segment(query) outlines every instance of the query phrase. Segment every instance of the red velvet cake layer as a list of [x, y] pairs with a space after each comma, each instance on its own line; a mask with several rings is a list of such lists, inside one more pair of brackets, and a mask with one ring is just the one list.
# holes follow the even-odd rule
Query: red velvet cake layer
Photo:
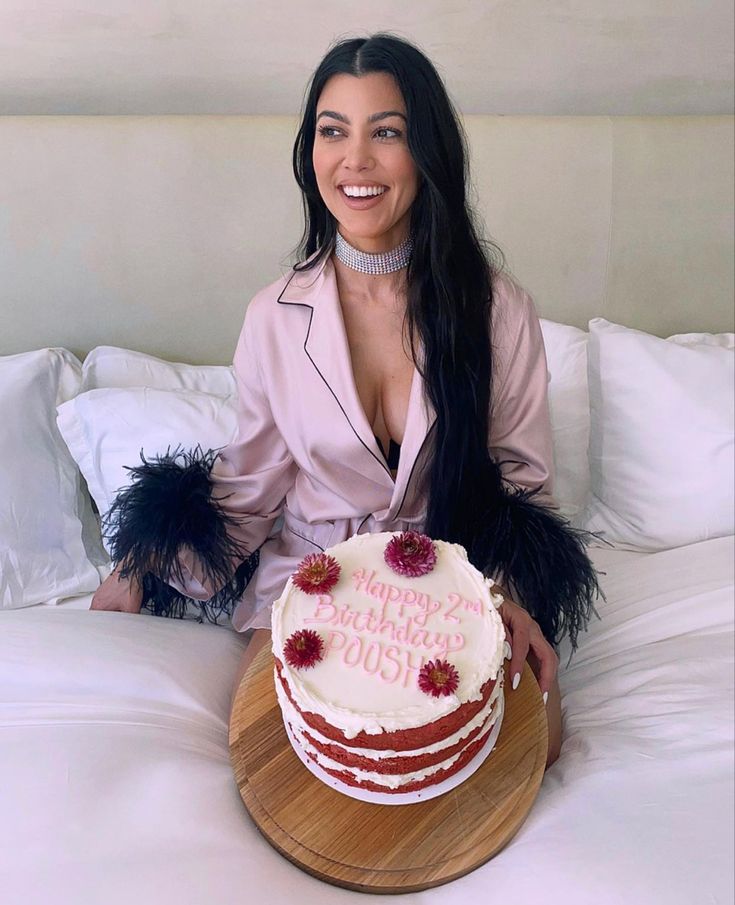
[[485, 729], [485, 725], [479, 725], [455, 744], [432, 753], [427, 753], [419, 755], [376, 759], [352, 752], [336, 744], [326, 745], [316, 739], [308, 732], [304, 732], [307, 741], [321, 753], [344, 766], [385, 774], [404, 774], [430, 767], [448, 759], [459, 752]]
[[464, 703], [450, 713], [434, 721], [419, 727], [390, 732], [384, 732], [374, 735], [360, 732], [354, 737], [348, 739], [341, 730], [331, 725], [321, 715], [301, 710], [294, 700], [289, 685], [283, 675], [281, 662], [275, 657], [277, 675], [289, 700], [307, 725], [332, 741], [349, 748], [362, 748], [378, 750], [410, 751], [425, 747], [448, 738], [462, 728], [478, 714], [486, 704], [495, 686], [495, 679], [489, 679], [482, 687], [479, 700]]
[[325, 772], [348, 785], [375, 792], [392, 793], [401, 793], [418, 791], [427, 787], [436, 785], [449, 778], [463, 768], [482, 748], [492, 730], [491, 725], [485, 733], [470, 744], [451, 767], [437, 771], [421, 780], [413, 781], [395, 788], [391, 788], [369, 781], [361, 781], [348, 771], [335, 770], [324, 767], [310, 751], [305, 753]]

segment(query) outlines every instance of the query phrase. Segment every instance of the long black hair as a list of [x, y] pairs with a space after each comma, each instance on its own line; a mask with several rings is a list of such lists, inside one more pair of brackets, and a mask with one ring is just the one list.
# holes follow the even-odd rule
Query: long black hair
[[[407, 144], [420, 175], [418, 193], [411, 210], [412, 255], [407, 270], [406, 326], [412, 353], [437, 416], [433, 434], [433, 453], [427, 464], [428, 498], [425, 531], [432, 537], [462, 544], [471, 552], [479, 527], [478, 520], [489, 502], [479, 486], [488, 456], [488, 428], [492, 375], [491, 312], [493, 263], [500, 251], [481, 241], [466, 194], [469, 176], [466, 142], [460, 121], [438, 73], [426, 56], [409, 42], [381, 32], [368, 38], [347, 39], [335, 45], [321, 62], [311, 79], [293, 152], [294, 173], [302, 192], [306, 227], [297, 252], [301, 260], [314, 256], [308, 263], [297, 265], [297, 270], [316, 266], [333, 248], [337, 225], [318, 189], [312, 161], [318, 100], [327, 81], [336, 74], [361, 75], [378, 72], [392, 75], [402, 94], [407, 110]], [[416, 354], [420, 344], [424, 355]]]
[[502, 267], [502, 254], [496, 245], [480, 237], [467, 196], [469, 181], [467, 145], [461, 123], [437, 71], [425, 55], [408, 41], [380, 32], [368, 38], [347, 39], [333, 46], [316, 69], [307, 91], [302, 118], [293, 149], [293, 169], [304, 200], [305, 228], [298, 250], [297, 271], [314, 267], [333, 251], [337, 224], [320, 196], [312, 161], [318, 100], [327, 81], [336, 74], [388, 73], [395, 80], [406, 104], [408, 147], [419, 173], [419, 190], [411, 208], [412, 253], [406, 272], [406, 336], [436, 417], [417, 480], [425, 481], [427, 502], [424, 530], [430, 537], [464, 545], [471, 562], [489, 577], [500, 576], [538, 622], [546, 638], [554, 645], [568, 630], [573, 649], [594, 608], [593, 600], [600, 594], [596, 574], [585, 551], [586, 535], [534, 499], [541, 489], [507, 485], [489, 450], [493, 367], [492, 334], [493, 280]]

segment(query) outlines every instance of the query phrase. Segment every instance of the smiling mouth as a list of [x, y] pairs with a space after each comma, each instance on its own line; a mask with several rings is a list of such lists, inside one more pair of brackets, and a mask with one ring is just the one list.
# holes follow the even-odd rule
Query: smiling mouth
[[353, 199], [370, 198], [378, 197], [384, 194], [388, 191], [388, 187], [384, 186], [352, 186], [346, 184], [339, 186], [339, 190], [345, 197]]

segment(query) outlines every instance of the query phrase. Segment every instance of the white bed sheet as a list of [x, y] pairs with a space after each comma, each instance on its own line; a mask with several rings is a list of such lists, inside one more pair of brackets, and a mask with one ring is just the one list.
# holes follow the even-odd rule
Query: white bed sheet
[[[57, 606], [0, 613], [0, 904], [5, 905], [225, 905], [323, 905], [384, 900], [324, 885], [287, 862], [258, 834], [240, 800], [228, 760], [227, 725], [231, 690], [244, 639], [228, 629], [152, 617], [87, 611], [88, 598]], [[402, 902], [441, 905], [488, 903], [590, 905], [732, 905], [733, 894], [733, 538], [723, 538], [657, 554], [639, 554], [603, 549], [594, 551], [608, 599], [568, 668], [562, 657], [564, 740], [560, 760], [548, 771], [529, 818], [505, 851], [470, 875], [438, 889], [396, 897]]]

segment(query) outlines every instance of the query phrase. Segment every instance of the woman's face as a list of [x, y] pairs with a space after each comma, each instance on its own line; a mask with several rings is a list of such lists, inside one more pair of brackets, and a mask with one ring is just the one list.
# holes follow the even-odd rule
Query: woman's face
[[[410, 221], [410, 209], [418, 190], [419, 175], [407, 145], [406, 107], [396, 81], [387, 73], [371, 73], [358, 77], [342, 74], [331, 77], [324, 87], [317, 103], [313, 163], [318, 186], [322, 199], [339, 224], [340, 232], [349, 243], [366, 252], [388, 251], [407, 238]], [[372, 194], [362, 197], [349, 197], [366, 189], [370, 189]]]

